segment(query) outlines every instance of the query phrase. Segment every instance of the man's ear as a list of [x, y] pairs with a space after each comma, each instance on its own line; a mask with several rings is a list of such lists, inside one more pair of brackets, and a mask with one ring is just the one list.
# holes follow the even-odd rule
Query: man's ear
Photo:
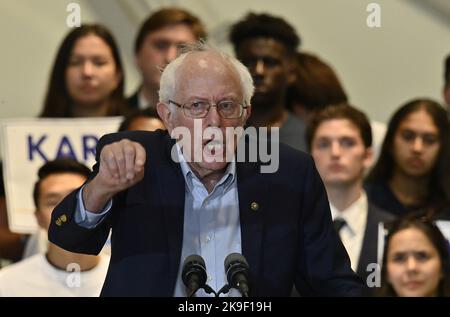
[[296, 82], [297, 78], [297, 72], [296, 74], [297, 65], [296, 60], [295, 62], [294, 58], [289, 58], [288, 61], [287, 65], [288, 69], [287, 68], [288, 72], [287, 81], [288, 85], [292, 85]]
[[41, 228], [46, 228], [46, 224], [47, 225], [45, 220], [42, 214], [42, 212], [41, 212], [36, 208], [34, 213], [37, 220], [38, 224]]
[[156, 109], [158, 113], [159, 116], [163, 122], [169, 132], [169, 133], [173, 130], [172, 115], [171, 111], [169, 107], [166, 103], [160, 102], [158, 102], [157, 106], [156, 104]]
[[250, 103], [244, 110], [244, 120], [243, 124], [245, 127], [245, 124], [250, 116], [252, 111], [252, 106]]
[[365, 171], [366, 171], [371, 167], [374, 162], [373, 163], [374, 157], [374, 151], [372, 147], [367, 147], [365, 151], [365, 156], [363, 160], [363, 166]]
[[295, 71], [291, 68], [290, 69], [288, 75], [288, 81], [287, 81], [289, 85], [290, 86], [294, 84], [296, 82], [297, 78]]
[[443, 96], [444, 100], [446, 103], [447, 109], [450, 109], [450, 83], [444, 87], [443, 92]]

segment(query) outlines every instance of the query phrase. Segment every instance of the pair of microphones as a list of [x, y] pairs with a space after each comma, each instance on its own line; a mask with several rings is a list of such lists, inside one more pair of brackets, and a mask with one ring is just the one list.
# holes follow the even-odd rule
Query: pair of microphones
[[249, 273], [249, 266], [244, 256], [238, 253], [231, 253], [224, 259], [224, 266], [228, 283], [219, 290], [219, 292], [215, 292], [210, 286], [206, 284], [207, 278], [206, 267], [204, 259], [199, 255], [194, 254], [187, 257], [184, 262], [182, 270], [182, 280], [188, 291], [187, 296], [190, 297], [194, 296], [199, 289], [203, 289], [208, 294], [214, 294], [217, 298], [223, 293], [228, 293], [231, 288], [235, 288], [241, 293], [242, 297], [249, 297], [249, 285], [248, 281]]

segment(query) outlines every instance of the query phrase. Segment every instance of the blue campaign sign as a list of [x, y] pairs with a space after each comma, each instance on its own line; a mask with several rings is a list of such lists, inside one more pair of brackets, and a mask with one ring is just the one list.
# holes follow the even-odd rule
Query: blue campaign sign
[[32, 196], [32, 190], [37, 177], [37, 171], [45, 162], [60, 157], [69, 157], [79, 161], [91, 168], [95, 162], [96, 145], [101, 137], [105, 134], [116, 132], [122, 118], [117, 116], [112, 118], [50, 119], [27, 119], [5, 120], [1, 122], [1, 128], [2, 154], [6, 197], [8, 208], [8, 219], [11, 230], [20, 233], [33, 233], [37, 227], [34, 215], [34, 208]]
[[[27, 136], [28, 152], [28, 159], [32, 161], [39, 158], [46, 162], [52, 159], [63, 157], [69, 157], [78, 161], [87, 161], [95, 157], [96, 147], [99, 137], [93, 134], [77, 136], [77, 140], [73, 140], [73, 136], [61, 135], [56, 147], [55, 152], [47, 153], [44, 149], [45, 142], [48, 138], [47, 134], [34, 135], [30, 134]], [[80, 154], [75, 149], [75, 144], [80, 142], [79, 137], [82, 145]]]

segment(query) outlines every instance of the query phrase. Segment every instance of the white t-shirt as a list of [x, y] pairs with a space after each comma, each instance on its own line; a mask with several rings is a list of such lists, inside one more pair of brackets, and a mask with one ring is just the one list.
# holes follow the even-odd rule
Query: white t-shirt
[[48, 243], [47, 231], [44, 230], [40, 228], [37, 232], [31, 235], [26, 242], [22, 258], [22, 260], [28, 258], [37, 254], [42, 254], [47, 252], [48, 248]]
[[39, 254], [22, 261], [4, 268], [0, 270], [0, 297], [95, 297], [99, 296], [105, 279], [109, 263], [109, 257], [102, 254], [99, 264], [94, 268], [88, 271], [82, 272], [66, 271], [58, 269], [51, 265], [47, 260], [45, 254]]

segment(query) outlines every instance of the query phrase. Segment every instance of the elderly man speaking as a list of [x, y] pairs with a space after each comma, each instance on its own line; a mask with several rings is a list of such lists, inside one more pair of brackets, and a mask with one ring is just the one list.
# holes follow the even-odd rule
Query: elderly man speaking
[[[332, 226], [328, 200], [322, 183], [310, 156], [279, 143], [278, 168], [272, 173], [261, 173], [261, 160], [252, 161], [239, 159], [239, 154], [227, 159], [230, 146], [233, 151], [240, 148], [227, 133], [226, 129], [243, 127], [251, 113], [252, 79], [246, 68], [238, 60], [199, 43], [167, 66], [162, 74], [158, 112], [168, 130], [152, 132], [136, 131], [106, 135], [99, 141], [97, 149], [97, 163], [91, 176], [84, 186], [68, 195], [53, 212], [49, 235], [51, 242], [73, 252], [96, 254], [101, 250], [112, 228], [112, 253], [110, 265], [102, 292], [102, 296], [190, 296], [194, 292], [184, 284], [204, 288], [195, 291], [197, 296], [211, 296], [220, 290], [232, 296], [289, 296], [294, 286], [302, 296], [359, 296], [365, 287], [351, 269], [347, 254]], [[221, 137], [204, 136], [207, 129], [213, 129], [215, 135], [223, 133]], [[228, 282], [236, 288], [222, 288]], [[229, 254], [240, 254], [230, 261]]]

